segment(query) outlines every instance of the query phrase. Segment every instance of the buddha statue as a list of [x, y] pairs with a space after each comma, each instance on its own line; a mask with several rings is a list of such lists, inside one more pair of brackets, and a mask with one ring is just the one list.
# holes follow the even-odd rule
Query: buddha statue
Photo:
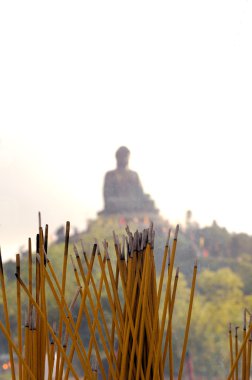
[[140, 213], [138, 212], [158, 213], [158, 211], [155, 207], [154, 202], [150, 199], [149, 195], [144, 193], [137, 173], [128, 169], [128, 165], [130, 152], [126, 147], [122, 146], [116, 151], [117, 169], [107, 172], [105, 176], [103, 193], [105, 206], [103, 211], [99, 214], [109, 215], [107, 214], [126, 213]]

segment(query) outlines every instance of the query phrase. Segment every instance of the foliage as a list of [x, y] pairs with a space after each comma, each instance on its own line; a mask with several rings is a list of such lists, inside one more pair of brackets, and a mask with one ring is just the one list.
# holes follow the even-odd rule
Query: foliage
[[200, 374], [211, 377], [219, 375], [223, 377], [227, 374], [223, 371], [228, 368], [228, 359], [227, 355], [228, 351], [227, 328], [229, 321], [239, 326], [241, 319], [243, 310], [246, 300], [243, 294], [243, 283], [239, 276], [238, 276], [228, 268], [223, 268], [214, 272], [209, 270], [205, 270], [199, 274], [198, 280], [197, 293], [194, 306], [191, 335], [191, 348], [194, 360], [194, 364]]

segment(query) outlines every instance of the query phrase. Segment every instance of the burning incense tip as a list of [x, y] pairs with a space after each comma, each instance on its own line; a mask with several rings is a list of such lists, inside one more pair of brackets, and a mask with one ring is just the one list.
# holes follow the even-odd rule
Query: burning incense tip
[[169, 228], [166, 242], [166, 245], [168, 248], [169, 244], [171, 232], [171, 229]]
[[175, 231], [174, 236], [174, 240], [177, 240], [179, 229], [179, 225], [177, 225]]

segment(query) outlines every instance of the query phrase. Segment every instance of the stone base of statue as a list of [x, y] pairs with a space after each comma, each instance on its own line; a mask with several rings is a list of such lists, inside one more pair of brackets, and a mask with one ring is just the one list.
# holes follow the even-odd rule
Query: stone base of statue
[[156, 208], [153, 200], [151, 200], [148, 194], [144, 194], [137, 198], [131, 198], [133, 199], [122, 197], [112, 198], [107, 198], [106, 201], [104, 210], [98, 212], [98, 215], [102, 215], [107, 216], [116, 214], [119, 215], [131, 215], [142, 214], [146, 215], [151, 214], [155, 215], [159, 213], [159, 210]]

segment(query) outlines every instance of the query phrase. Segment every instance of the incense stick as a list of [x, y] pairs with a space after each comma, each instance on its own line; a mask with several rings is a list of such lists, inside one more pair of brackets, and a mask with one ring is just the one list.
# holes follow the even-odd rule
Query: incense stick
[[[48, 224], [43, 232], [41, 224], [41, 216], [39, 212], [39, 233], [36, 240], [36, 256], [33, 264], [31, 239], [28, 240], [28, 286], [22, 280], [20, 272], [20, 256], [16, 255], [17, 317], [17, 327], [18, 345], [14, 344], [10, 334], [7, 299], [5, 289], [2, 261], [0, 260], [0, 271], [6, 327], [1, 322], [0, 327], [8, 342], [10, 352], [15, 351], [18, 357], [19, 380], [44, 379], [67, 380], [70, 372], [76, 380], [80, 378], [74, 366], [73, 357], [75, 351], [85, 380], [98, 379], [98, 371], [104, 380], [147, 380], [151, 378], [158, 380], [164, 380], [167, 353], [169, 348], [169, 368], [170, 380], [173, 379], [172, 323], [178, 280], [178, 269], [173, 282], [172, 277], [175, 258], [179, 226], [176, 227], [171, 251], [169, 245], [170, 229], [163, 253], [159, 282], [156, 275], [154, 246], [155, 232], [152, 224], [142, 232], [136, 231], [133, 235], [127, 225], [126, 231], [127, 237], [123, 236], [122, 243], [113, 231], [115, 257], [111, 254], [108, 242], [103, 240], [104, 253], [102, 257], [97, 241], [93, 246], [91, 256], [88, 255], [81, 240], [81, 244], [84, 261], [80, 258], [76, 244], [73, 245], [76, 261], [70, 256], [78, 289], [72, 295], [70, 305], [66, 300], [70, 223], [66, 222], [65, 240], [63, 256], [62, 278], [60, 283], [49, 257], [50, 247], [48, 247]], [[197, 267], [195, 264], [184, 339], [180, 364], [179, 380], [182, 378], [184, 360], [188, 339], [196, 277]], [[58, 310], [58, 330], [48, 322], [48, 292]], [[247, 380], [250, 372], [251, 352], [251, 340], [249, 340], [243, 358], [243, 380]], [[22, 342], [22, 324], [21, 301], [28, 300], [28, 314], [25, 320], [25, 334]], [[79, 330], [84, 315], [89, 335], [84, 342]], [[103, 291], [106, 297], [110, 311], [110, 316], [106, 317], [102, 304]], [[37, 269], [33, 288], [32, 274], [34, 265]], [[108, 374], [104, 367], [103, 354], [108, 366]], [[72, 312], [75, 304], [77, 315], [74, 319]], [[100, 274], [99, 283], [97, 281], [96, 273]], [[77, 306], [76, 300], [80, 294], [80, 301]], [[167, 272], [167, 281], [163, 280]], [[14, 361], [11, 369], [14, 371]], [[168, 270], [166, 265], [168, 258]], [[248, 340], [247, 335], [243, 339]]]

